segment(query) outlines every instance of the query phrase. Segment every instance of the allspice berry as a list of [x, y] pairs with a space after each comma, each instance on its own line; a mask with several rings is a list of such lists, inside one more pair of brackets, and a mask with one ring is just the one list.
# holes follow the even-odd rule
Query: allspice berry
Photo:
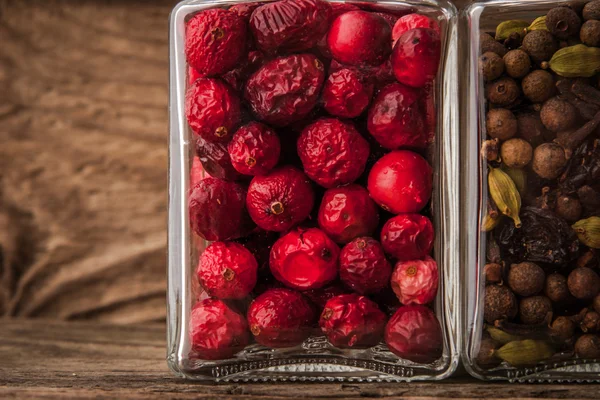
[[580, 32], [580, 39], [582, 43], [588, 46], [595, 47], [600, 47], [600, 21], [596, 20], [587, 20], [582, 26]]
[[563, 304], [568, 302], [572, 298], [568, 288], [567, 281], [566, 277], [558, 273], [554, 273], [549, 275], [546, 279], [544, 290], [545, 295], [554, 303]]
[[501, 264], [495, 263], [489, 263], [484, 266], [483, 274], [484, 274], [486, 284], [498, 283], [502, 282], [503, 278], [503, 268]]
[[517, 134], [522, 138], [528, 141], [534, 147], [542, 143], [544, 140], [545, 129], [538, 114], [536, 113], [523, 113], [516, 116], [517, 120]]
[[587, 311], [585, 315], [580, 323], [580, 328], [583, 332], [590, 333], [595, 333], [599, 331], [600, 325], [600, 314], [595, 311]]
[[499, 139], [500, 140], [507, 140], [513, 137], [517, 131], [517, 120], [514, 114], [509, 110], [501, 108], [498, 108], [489, 110], [486, 117], [486, 125], [487, 133], [490, 137]]
[[561, 174], [567, 162], [563, 148], [559, 145], [554, 143], [545, 143], [535, 148], [533, 158], [532, 167], [535, 173], [542, 178], [547, 179], [555, 179]]
[[522, 79], [522, 88], [524, 96], [532, 102], [535, 103], [543, 103], [552, 97], [555, 92], [555, 83], [552, 74], [544, 70], [534, 70]]
[[577, 35], [581, 27], [581, 20], [575, 11], [567, 7], [555, 7], [548, 12], [546, 18], [546, 25], [549, 31], [557, 38], [565, 40], [572, 36]]
[[584, 20], [600, 20], [600, 0], [595, 0], [586, 4], [583, 9], [582, 15]]
[[482, 55], [488, 52], [492, 52], [502, 57], [506, 54], [508, 50], [507, 50], [505, 46], [498, 42], [493, 38], [489, 35], [484, 33], [480, 37], [480, 51]]
[[600, 278], [594, 270], [586, 267], [577, 267], [568, 275], [568, 287], [570, 292], [575, 298], [583, 300], [592, 300], [600, 291]]
[[535, 30], [528, 33], [523, 40], [522, 49], [526, 51], [535, 63], [540, 64], [544, 61], [549, 61], [557, 50], [559, 49], [559, 45], [558, 41], [549, 31], [543, 30]]
[[519, 307], [519, 315], [520, 319], [523, 324], [531, 325], [540, 324], [544, 322], [552, 312], [552, 303], [547, 297], [543, 296], [524, 297], [520, 302]]
[[578, 338], [575, 344], [574, 348], [575, 352], [579, 358], [586, 359], [595, 359], [600, 358], [600, 336], [593, 334], [584, 334]]
[[512, 291], [505, 286], [497, 285], [488, 285], [485, 290], [484, 307], [484, 318], [487, 323], [493, 324], [495, 321], [503, 319], [512, 319], [517, 315], [518, 311], [517, 299], [516, 298]]
[[575, 323], [569, 318], [564, 316], [560, 316], [555, 319], [550, 328], [550, 332], [553, 338], [561, 342], [564, 342], [572, 338], [575, 332]]
[[531, 296], [539, 293], [544, 289], [545, 279], [545, 274], [542, 268], [536, 264], [531, 262], [523, 262], [518, 264], [512, 264], [509, 271], [508, 278], [508, 284], [514, 293], [523, 296]]
[[565, 195], [561, 195], [557, 197], [556, 202], [555, 211], [557, 215], [569, 222], [573, 223], [579, 220], [581, 216], [582, 212], [582, 207], [580, 202], [578, 198], [570, 196]]
[[525, 77], [529, 72], [531, 68], [531, 61], [529, 55], [525, 51], [518, 49], [508, 51], [503, 58], [504, 62], [504, 68], [506, 72], [509, 76], [513, 78], [518, 79]]
[[492, 81], [500, 77], [504, 73], [505, 65], [503, 60], [500, 56], [493, 52], [486, 52], [479, 57], [479, 69], [480, 73], [486, 81]]
[[476, 362], [480, 367], [487, 368], [491, 368], [496, 366], [500, 364], [501, 360], [493, 355], [498, 347], [498, 343], [488, 336], [484, 336], [480, 342], [480, 346], [478, 354], [476, 358]]
[[545, 102], [541, 109], [540, 116], [543, 125], [549, 130], [553, 132], [558, 132], [565, 131], [572, 127], [576, 121], [577, 115], [577, 109], [570, 103], [557, 97], [554, 97]]
[[529, 164], [532, 159], [533, 148], [528, 142], [519, 138], [513, 138], [504, 142], [501, 147], [501, 157], [504, 164], [511, 168], [522, 168]]
[[485, 89], [486, 97], [491, 103], [501, 107], [508, 106], [515, 102], [520, 95], [521, 91], [519, 86], [512, 78], [504, 77], [486, 85]]

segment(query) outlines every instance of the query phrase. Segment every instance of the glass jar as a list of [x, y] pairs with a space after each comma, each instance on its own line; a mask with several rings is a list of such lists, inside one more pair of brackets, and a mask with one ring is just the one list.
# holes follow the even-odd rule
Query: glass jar
[[[327, 166], [312, 158], [318, 167], [308, 171], [310, 162], [296, 155], [296, 138], [310, 136], [307, 126], [290, 125], [292, 117], [272, 118], [274, 104], [261, 110], [248, 96], [241, 100], [242, 107], [252, 106], [254, 113], [242, 112], [243, 125], [256, 118], [268, 123], [281, 139], [280, 144], [257, 156], [278, 159], [271, 152], [282, 152], [277, 168], [266, 172], [267, 178], [242, 177], [239, 183], [200, 180], [213, 174], [222, 178], [239, 178], [227, 153], [233, 147], [222, 145], [212, 154], [189, 126], [186, 114], [186, 92], [202, 90], [185, 56], [186, 24], [204, 10], [251, 4], [236, 0], [204, 1], [182, 1], [172, 11], [170, 23], [170, 134], [168, 268], [168, 365], [178, 376], [209, 381], [397, 381], [440, 379], [450, 376], [457, 366], [460, 336], [456, 334], [459, 319], [458, 224], [457, 52], [455, 7], [449, 1], [367, 1], [352, 3], [354, 8], [383, 13], [376, 26], [387, 18], [387, 35], [398, 16], [416, 12], [436, 21], [440, 28], [441, 48], [440, 68], [428, 90], [403, 89], [419, 99], [415, 106], [424, 136], [429, 126], [428, 145], [419, 149], [420, 157], [406, 150], [401, 157], [412, 157], [432, 166], [433, 194], [420, 205], [434, 224], [425, 225], [426, 218], [413, 214], [423, 225], [417, 228], [428, 242], [421, 261], [407, 260], [398, 274], [417, 274], [422, 293], [405, 293], [404, 302], [425, 304], [403, 307], [389, 333], [406, 339], [406, 343], [393, 342], [406, 357], [399, 357], [390, 351], [383, 338], [387, 320], [401, 306], [390, 285], [393, 261], [378, 242], [383, 223], [393, 216], [375, 205], [364, 188], [352, 188], [362, 200], [347, 212], [362, 216], [367, 208], [380, 215], [378, 226], [366, 229], [376, 239], [358, 238], [344, 230], [336, 237], [336, 228], [316, 220], [322, 196], [351, 189], [331, 189], [355, 179], [328, 181], [319, 177]], [[254, 231], [251, 238], [239, 238], [247, 220], [244, 197], [259, 180], [271, 190], [275, 174], [286, 168], [278, 183], [299, 194], [290, 199], [303, 212], [301, 228], [290, 225], [282, 228], [259, 219], [264, 206], [250, 215], [252, 222], [278, 232]], [[386, 153], [366, 131], [366, 104], [359, 116], [347, 121], [325, 119], [340, 135], [362, 135], [356, 140], [372, 154], [368, 161], [359, 150], [346, 168], [357, 170], [356, 162], [368, 165], [357, 181], [366, 188], [367, 175], [375, 160]], [[357, 272], [358, 278], [333, 279], [340, 270], [337, 254], [350, 246], [362, 256], [369, 245], [365, 272]], [[360, 84], [376, 86], [375, 93], [394, 80], [391, 71], [384, 68], [347, 68], [345, 74], [361, 77]], [[303, 57], [323, 73], [325, 81], [334, 70], [327, 55], [317, 52], [321, 41]], [[225, 74], [230, 89], [223, 89], [225, 83], [210, 83], [219, 94], [231, 100], [231, 88], [242, 90], [250, 74]], [[285, 221], [277, 218], [288, 205], [271, 199], [264, 214], [279, 224]], [[207, 191], [219, 205], [231, 201], [225, 213], [212, 202], [204, 212], [197, 209]], [[323, 110], [321, 97], [307, 119], [333, 118]], [[254, 125], [254, 131], [245, 128], [246, 135], [268, 136], [269, 127]], [[235, 167], [239, 172], [260, 162], [258, 158], [248, 157]], [[219, 40], [229, 31], [213, 26], [208, 33]], [[285, 65], [265, 61], [276, 73], [285, 74]], [[200, 120], [203, 109], [199, 102], [191, 113]], [[257, 200], [258, 189], [248, 196], [247, 204]], [[402, 194], [391, 196], [390, 189], [379, 194], [389, 200]], [[272, 36], [266, 35], [262, 46], [272, 46]], [[207, 67], [206, 59], [199, 57], [193, 63]], [[239, 117], [230, 115], [219, 122], [226, 124]], [[219, 224], [225, 222], [227, 233], [220, 232]], [[310, 206], [312, 193], [316, 193], [315, 206]], [[429, 168], [413, 169], [417, 176]], [[438, 274], [438, 290], [431, 292]], [[219, 127], [214, 135], [229, 133]], [[422, 232], [432, 226], [436, 234]], [[365, 226], [360, 225], [361, 235], [366, 236]], [[319, 13], [301, 19], [320, 18]], [[232, 47], [220, 57], [232, 55]], [[314, 183], [304, 177], [303, 167]], [[414, 344], [425, 337], [424, 346]], [[316, 137], [317, 144], [328, 139]], [[280, 246], [276, 256], [271, 248]], [[289, 187], [292, 181], [301, 189]], [[292, 163], [295, 168], [280, 167]], [[194, 29], [205, 30], [197, 23]], [[294, 52], [279, 51], [285, 56]], [[382, 283], [376, 277], [386, 276]]]
[[[600, 381], [600, 340], [597, 322], [600, 298], [593, 299], [600, 289], [594, 244], [576, 232], [580, 224], [592, 224], [600, 208], [587, 200], [581, 190], [597, 193], [596, 176], [592, 170], [597, 161], [597, 136], [592, 133], [584, 140], [574, 140], [590, 120], [594, 120], [599, 107], [581, 98], [575, 83], [589, 88], [593, 81], [567, 81], [558, 74], [565, 74], [558, 59], [563, 54], [577, 65], [582, 65], [568, 54], [579, 38], [579, 29], [568, 39], [556, 39], [581, 20], [583, 2], [572, 2], [573, 11], [564, 8], [548, 17], [557, 20], [555, 33], [549, 32], [544, 20], [538, 20], [564, 1], [490, 1], [471, 4], [461, 15], [461, 34], [469, 45], [463, 49], [468, 68], [463, 85], [463, 141], [461, 145], [462, 217], [463, 234], [461, 239], [465, 284], [463, 301], [467, 308], [462, 329], [468, 334], [461, 352], [466, 368], [474, 376], [486, 380], [534, 381]], [[494, 66], [502, 56], [503, 71]], [[591, 50], [595, 56], [596, 63], [600, 63], [600, 53]], [[499, 39], [487, 37], [481, 33], [490, 33]]]

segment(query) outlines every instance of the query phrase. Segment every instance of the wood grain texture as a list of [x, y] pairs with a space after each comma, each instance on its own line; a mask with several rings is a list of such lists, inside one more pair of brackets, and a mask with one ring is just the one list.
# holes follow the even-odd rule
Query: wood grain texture
[[399, 384], [231, 384], [209, 385], [186, 381], [175, 377], [167, 370], [165, 359], [164, 328], [159, 324], [127, 326], [104, 325], [90, 322], [64, 322], [41, 320], [6, 320], [0, 322], [0, 398], [87, 399], [123, 398], [178, 399], [222, 399], [359, 398], [576, 398], [584, 399], [596, 398], [600, 392], [600, 385], [540, 385], [485, 383], [468, 378], [459, 378], [444, 382]]

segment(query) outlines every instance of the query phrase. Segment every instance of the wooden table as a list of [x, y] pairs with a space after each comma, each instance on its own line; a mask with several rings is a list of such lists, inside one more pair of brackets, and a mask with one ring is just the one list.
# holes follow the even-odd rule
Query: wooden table
[[134, 326], [105, 325], [91, 322], [61, 322], [42, 320], [0, 319], [0, 399], [19, 398], [66, 399], [70, 398], [169, 399], [251, 399], [322, 398], [539, 398], [568, 398], [591, 399], [600, 396], [600, 385], [539, 385], [484, 383], [466, 377], [456, 378], [449, 381], [428, 383], [362, 384], [231, 384], [209, 385], [186, 381], [175, 377], [168, 371], [165, 360], [165, 327], [161, 324], [150, 324]]

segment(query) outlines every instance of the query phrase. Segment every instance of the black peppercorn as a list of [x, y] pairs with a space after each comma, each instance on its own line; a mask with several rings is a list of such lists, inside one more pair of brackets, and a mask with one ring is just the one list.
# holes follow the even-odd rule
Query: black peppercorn
[[514, 318], [518, 312], [517, 300], [512, 291], [505, 286], [495, 285], [488, 285], [485, 292], [484, 307], [484, 318], [488, 323], [492, 324], [497, 320]]
[[531, 262], [524, 262], [519, 264], [512, 264], [508, 276], [508, 283], [513, 292], [521, 296], [531, 296], [543, 291], [545, 280], [544, 270], [536, 264]]
[[532, 325], [544, 323], [552, 312], [552, 303], [547, 297], [543, 296], [524, 297], [520, 302], [519, 307], [519, 315], [520, 319], [523, 324]]

